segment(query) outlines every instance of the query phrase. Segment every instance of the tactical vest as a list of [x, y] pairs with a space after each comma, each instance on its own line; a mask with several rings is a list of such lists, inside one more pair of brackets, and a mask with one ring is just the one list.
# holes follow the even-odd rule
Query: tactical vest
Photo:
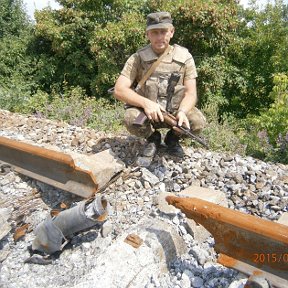
[[[175, 91], [171, 101], [172, 110], [177, 110], [184, 96], [184, 83], [185, 63], [188, 59], [192, 58], [192, 56], [187, 49], [178, 45], [174, 45], [172, 51], [167, 55], [163, 59], [152, 74], [147, 80], [145, 84], [140, 91], [137, 91], [139, 94], [155, 102], [158, 102], [165, 110], [167, 101], [167, 93], [168, 81], [172, 73], [176, 72], [180, 74], [180, 79], [175, 87]], [[138, 70], [139, 72], [136, 79], [139, 82], [153, 63], [158, 57], [153, 51], [150, 44], [149, 45], [137, 51], [138, 56], [139, 54], [141, 68]]]

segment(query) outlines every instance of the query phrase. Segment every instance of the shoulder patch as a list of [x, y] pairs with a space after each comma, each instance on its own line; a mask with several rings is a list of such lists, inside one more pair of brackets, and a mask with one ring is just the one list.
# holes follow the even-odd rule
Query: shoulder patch
[[180, 46], [176, 44], [174, 46], [174, 52], [173, 59], [181, 63], [185, 63], [188, 59], [192, 58], [192, 56], [188, 50], [187, 48]]

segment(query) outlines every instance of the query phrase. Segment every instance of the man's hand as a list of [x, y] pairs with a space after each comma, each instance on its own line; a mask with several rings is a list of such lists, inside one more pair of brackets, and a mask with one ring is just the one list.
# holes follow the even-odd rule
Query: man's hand
[[159, 121], [163, 122], [164, 120], [164, 119], [162, 112], [160, 112], [165, 110], [157, 103], [150, 100], [146, 98], [145, 99], [143, 108], [145, 113], [150, 121], [152, 121], [159, 122]]
[[178, 125], [181, 126], [184, 124], [184, 126], [188, 128], [190, 131], [190, 124], [188, 119], [184, 111], [180, 110], [177, 113], [176, 118], [178, 122]]

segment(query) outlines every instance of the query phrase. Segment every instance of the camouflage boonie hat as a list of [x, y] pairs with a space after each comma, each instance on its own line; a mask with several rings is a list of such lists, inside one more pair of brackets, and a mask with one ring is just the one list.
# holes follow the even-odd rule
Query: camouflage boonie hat
[[146, 31], [154, 29], [165, 29], [173, 27], [172, 20], [171, 16], [169, 12], [157, 12], [155, 13], [150, 13], [147, 17], [147, 24]]

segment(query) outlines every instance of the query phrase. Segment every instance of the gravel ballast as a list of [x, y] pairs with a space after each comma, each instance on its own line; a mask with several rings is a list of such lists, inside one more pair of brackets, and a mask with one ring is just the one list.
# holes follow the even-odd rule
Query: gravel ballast
[[[0, 136], [25, 142], [47, 148], [53, 147], [63, 152], [76, 152], [89, 155], [108, 149], [112, 150], [118, 158], [124, 162], [126, 167], [122, 175], [103, 192], [111, 207], [108, 219], [103, 226], [99, 225], [88, 230], [71, 236], [70, 241], [61, 252], [46, 258], [34, 253], [32, 263], [26, 260], [32, 256], [29, 247], [35, 237], [33, 229], [47, 217], [52, 209], [58, 208], [64, 203], [69, 207], [77, 204], [82, 198], [17, 173], [7, 164], [0, 162], [0, 213], [4, 229], [0, 241], [0, 287], [103, 287], [109, 283], [110, 287], [222, 287], [237, 288], [244, 287], [248, 276], [216, 263], [217, 255], [213, 248], [214, 240], [211, 236], [201, 243], [193, 238], [187, 226], [187, 217], [179, 211], [165, 214], [159, 207], [159, 195], [167, 192], [177, 195], [190, 186], [195, 186], [217, 190], [224, 192], [230, 208], [272, 221], [277, 221], [282, 214], [288, 211], [288, 166], [281, 164], [267, 163], [253, 158], [214, 152], [199, 148], [185, 147], [186, 156], [181, 160], [172, 158], [165, 153], [164, 149], [159, 152], [149, 168], [136, 167], [134, 163], [144, 144], [143, 140], [124, 134], [116, 135], [70, 125], [60, 122], [25, 116], [0, 110]], [[141, 282], [134, 280], [127, 286], [125, 281], [134, 273], [132, 259], [122, 259], [120, 255], [130, 255], [130, 250], [125, 252], [121, 243], [126, 234], [137, 230], [142, 237], [151, 237], [139, 228], [151, 222], [167, 224], [183, 240], [185, 253], [170, 260], [167, 270], [146, 270], [147, 279], [143, 276]], [[15, 230], [28, 223], [23, 237], [14, 242]], [[146, 256], [139, 250], [139, 258], [135, 258], [138, 262]], [[150, 251], [155, 251], [152, 245], [146, 255], [148, 260]], [[119, 259], [112, 258], [118, 253]], [[117, 280], [111, 279], [117, 274]], [[157, 261], [151, 256], [151, 261]]]

